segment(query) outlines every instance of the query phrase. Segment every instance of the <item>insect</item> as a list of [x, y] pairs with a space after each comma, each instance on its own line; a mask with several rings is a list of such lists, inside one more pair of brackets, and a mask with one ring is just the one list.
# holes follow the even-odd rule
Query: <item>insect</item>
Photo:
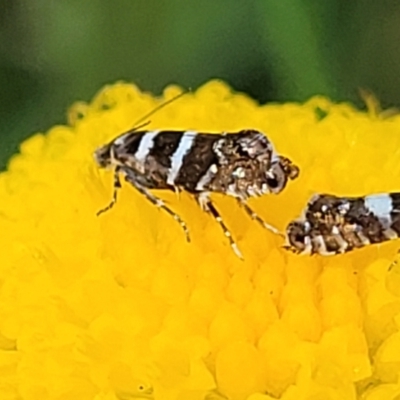
[[288, 244], [286, 248], [300, 254], [311, 254], [332, 255], [347, 252], [372, 244], [380, 243], [400, 237], [400, 193], [383, 193], [370, 195], [363, 197], [339, 197], [327, 194], [316, 195], [309, 202], [300, 219], [291, 222], [286, 229]]
[[230, 232], [210, 198], [210, 193], [221, 193], [236, 198], [239, 204], [252, 218], [276, 234], [278, 230], [261, 219], [247, 204], [248, 198], [270, 193], [279, 193], [284, 189], [289, 179], [295, 179], [299, 173], [299, 169], [288, 158], [278, 155], [275, 151], [272, 144], [263, 133], [256, 130], [243, 130], [232, 133], [202, 133], [190, 130], [186, 131], [140, 130], [132, 129], [96, 150], [94, 155], [99, 168], [110, 167], [114, 169], [114, 190], [112, 202], [106, 207], [98, 212], [98, 215], [112, 208], [117, 200], [117, 193], [121, 186], [120, 177], [129, 183], [139, 192], [157, 207], [162, 209], [172, 216], [181, 226], [186, 236], [187, 241], [190, 241], [189, 231], [185, 222], [160, 199], [151, 193], [151, 189], [162, 189], [178, 192], [185, 191], [193, 195], [202, 209], [213, 217], [221, 227], [231, 246], [238, 257], [242, 256]]

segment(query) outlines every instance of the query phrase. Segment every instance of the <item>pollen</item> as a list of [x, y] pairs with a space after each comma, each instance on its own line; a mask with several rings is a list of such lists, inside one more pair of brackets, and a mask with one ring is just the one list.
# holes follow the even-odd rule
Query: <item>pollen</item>
[[[336, 104], [318, 95], [303, 104], [294, 103], [259, 105], [245, 94], [235, 93], [221, 81], [211, 81], [192, 93], [188, 93], [149, 117], [145, 129], [222, 133], [250, 129], [264, 132], [277, 150], [300, 168], [300, 175], [279, 194], [266, 194], [248, 202], [256, 214], [247, 214], [233, 198], [219, 194], [211, 196], [244, 259], [240, 260], [234, 253], [215, 220], [186, 192], [151, 191], [183, 219], [179, 223], [147, 200], [128, 183], [123, 182], [114, 207], [96, 216], [113, 198], [113, 171], [98, 167], [93, 153], [122, 133], [131, 130], [142, 117], [183, 91], [177, 86], [168, 86], [159, 98], [140, 91], [135, 85], [122, 83], [107, 86], [88, 104], [79, 101], [68, 110], [68, 125], [53, 127], [48, 133], [37, 133], [24, 142], [0, 177], [0, 236], [3, 246], [0, 274], [0, 399], [36, 400], [103, 399], [200, 400], [387, 399], [400, 397], [400, 280], [399, 239], [333, 257], [297, 255], [285, 251], [283, 238], [258, 224], [257, 216], [283, 233], [287, 224], [298, 216], [314, 193], [330, 193], [337, 196], [362, 196], [399, 190], [400, 115], [358, 111], [350, 104]], [[185, 240], [186, 224], [192, 241]]]

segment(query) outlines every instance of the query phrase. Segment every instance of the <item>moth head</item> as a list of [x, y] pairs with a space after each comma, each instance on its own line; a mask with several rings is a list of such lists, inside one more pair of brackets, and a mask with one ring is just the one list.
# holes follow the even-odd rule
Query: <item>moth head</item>
[[277, 156], [266, 173], [266, 182], [271, 192], [276, 194], [282, 191], [285, 187], [287, 183], [288, 179], [292, 180], [298, 177], [299, 173], [299, 168], [295, 165], [286, 157]]
[[94, 158], [99, 167], [104, 168], [105, 168], [111, 165], [111, 159], [112, 161], [111, 152], [111, 146], [108, 144], [97, 149], [94, 153]]
[[310, 224], [306, 221], [297, 220], [299, 221], [294, 221], [289, 224], [286, 231], [288, 243], [285, 247], [297, 253], [304, 253], [309, 251], [311, 244], [310, 230], [311, 230]]

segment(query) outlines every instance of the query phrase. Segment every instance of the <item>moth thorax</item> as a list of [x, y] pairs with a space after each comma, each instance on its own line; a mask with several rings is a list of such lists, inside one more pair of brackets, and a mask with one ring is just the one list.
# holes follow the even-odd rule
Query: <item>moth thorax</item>
[[243, 151], [247, 153], [250, 158], [256, 158], [260, 161], [266, 160], [270, 161], [274, 152], [273, 146], [268, 140], [261, 132], [254, 130], [242, 130], [243, 136], [240, 140], [240, 145]]

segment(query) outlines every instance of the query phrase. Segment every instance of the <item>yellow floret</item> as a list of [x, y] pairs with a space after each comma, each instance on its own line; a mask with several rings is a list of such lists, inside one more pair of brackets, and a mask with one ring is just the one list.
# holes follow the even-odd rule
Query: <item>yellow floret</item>
[[[181, 230], [171, 217], [144, 200], [130, 185], [124, 184], [115, 207], [97, 218], [96, 213], [108, 204], [112, 196], [113, 172], [97, 168], [92, 152], [133, 126], [137, 120], [164, 101], [177, 95], [182, 89], [170, 85], [160, 99], [144, 93], [131, 84], [119, 83], [104, 88], [90, 104], [77, 103], [69, 110], [67, 126], [56, 126], [46, 134], [36, 134], [21, 144], [21, 152], [10, 161], [8, 170], [0, 175], [0, 239], [3, 246], [0, 276], [0, 399], [47, 400], [123, 400], [140, 399], [167, 400], [388, 400], [400, 397], [400, 269], [396, 254], [399, 240], [333, 257], [299, 256], [284, 251], [282, 239], [261, 228], [237, 207], [235, 200], [219, 194], [212, 197], [246, 258], [241, 262], [232, 251], [216, 223], [198, 207], [191, 195], [157, 192], [188, 224], [193, 242], [187, 243]], [[336, 104], [320, 96], [303, 103], [258, 105], [246, 95], [233, 93], [227, 85], [214, 80], [151, 116], [147, 129], [186, 130], [217, 132], [254, 128], [265, 132], [278, 151], [300, 167], [300, 176], [279, 195], [268, 195], [250, 202], [258, 214], [281, 230], [298, 215], [315, 192], [354, 197], [377, 192], [400, 191], [400, 115], [386, 117], [375, 109], [363, 114], [348, 104]]]

